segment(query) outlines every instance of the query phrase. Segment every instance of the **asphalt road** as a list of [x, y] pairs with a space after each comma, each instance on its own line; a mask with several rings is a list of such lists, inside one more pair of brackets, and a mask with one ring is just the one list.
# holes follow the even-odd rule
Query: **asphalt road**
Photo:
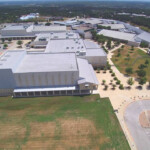
[[150, 128], [142, 128], [139, 122], [139, 117], [140, 113], [144, 111], [145, 110], [150, 110], [150, 100], [143, 100], [141, 101], [137, 101], [133, 103], [130, 104], [125, 111], [124, 118], [128, 128], [132, 136], [138, 150], [150, 150]]

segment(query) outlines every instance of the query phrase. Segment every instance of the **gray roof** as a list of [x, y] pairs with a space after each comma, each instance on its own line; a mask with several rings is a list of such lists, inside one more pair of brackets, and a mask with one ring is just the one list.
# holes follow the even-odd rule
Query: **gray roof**
[[78, 58], [77, 59], [79, 71], [79, 75], [80, 79], [78, 82], [78, 84], [87, 83], [99, 84], [98, 80], [97, 79], [94, 71], [92, 65], [91, 67], [91, 63], [90, 65], [86, 59]]
[[60, 52], [58, 53], [63, 52], [74, 52], [78, 51], [83, 50], [85, 51], [86, 49], [82, 39], [70, 39], [66, 40], [50, 40], [46, 48], [45, 52], [57, 53]]
[[97, 44], [97, 43], [90, 40], [84, 40], [85, 47], [88, 49], [99, 48], [101, 47]]
[[59, 53], [55, 54], [39, 53], [28, 53], [27, 55], [26, 51], [20, 50], [15, 51], [11, 50], [6, 52], [5, 52], [3, 56], [0, 57], [0, 69], [11, 69], [14, 71], [12, 72], [18, 73], [37, 72], [44, 72], [63, 71], [71, 71], [78, 70], [77, 66], [76, 57], [75, 53]]
[[31, 54], [27, 54], [22, 61], [18, 67], [15, 72], [18, 73], [35, 72], [49, 72], [66, 71], [76, 71], [77, 69], [76, 57], [74, 53], [59, 53], [55, 54], [43, 53], [35, 53]]
[[49, 32], [62, 31], [66, 31], [66, 26], [51, 26], [37, 25], [31, 25], [27, 30], [27, 32]]
[[150, 43], [150, 33], [146, 32], [142, 32], [144, 33], [139, 34], [137, 37], [144, 41], [145, 41]]
[[13, 51], [10, 50], [6, 52], [0, 57], [0, 69], [12, 69], [14, 71], [20, 62], [20, 61], [26, 54], [26, 52], [22, 50], [15, 50], [17, 51], [13, 50]]
[[107, 27], [111, 27], [111, 29], [115, 30], [124, 29], [126, 27], [122, 24], [100, 24], [103, 26]]
[[101, 48], [97, 49], [87, 49], [86, 54], [86, 56], [107, 56], [107, 55], [103, 49]]
[[25, 26], [21, 25], [10, 25], [8, 26], [1, 30], [25, 30]]
[[133, 41], [134, 43], [136, 34], [127, 33], [123, 32], [108, 30], [102, 29], [104, 30], [99, 31], [98, 34], [101, 35], [102, 35], [113, 38], [127, 41]]

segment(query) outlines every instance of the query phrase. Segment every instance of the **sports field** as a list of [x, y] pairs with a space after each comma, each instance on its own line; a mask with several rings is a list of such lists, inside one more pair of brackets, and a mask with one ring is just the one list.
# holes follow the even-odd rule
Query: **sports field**
[[9, 97], [0, 97], [0, 149], [15, 150], [36, 150], [90, 150], [128, 150], [130, 149], [122, 130], [116, 117], [113, 111], [112, 107], [108, 98], [101, 99], [98, 95], [90, 95], [92, 96], [87, 96], [79, 97], [81, 96], [67, 97], [57, 97], [33, 98], [13, 99]]

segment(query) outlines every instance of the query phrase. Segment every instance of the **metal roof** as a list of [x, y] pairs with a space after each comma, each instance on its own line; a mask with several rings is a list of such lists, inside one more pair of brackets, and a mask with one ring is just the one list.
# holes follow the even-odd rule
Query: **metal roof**
[[79, 78], [78, 84], [87, 83], [99, 84], [98, 80], [97, 79], [94, 71], [92, 65], [91, 67], [91, 63], [90, 65], [86, 59], [78, 58], [77, 59], [79, 71], [79, 75], [80, 79]]
[[35, 72], [49, 72], [66, 71], [74, 71], [78, 70], [77, 68], [76, 57], [74, 53], [59, 53], [55, 54], [45, 53], [28, 53], [21, 62], [19, 66], [18, 67], [15, 72], [18, 73]]
[[144, 41], [145, 41], [150, 43], [150, 33], [146, 32], [142, 32], [144, 33], [139, 34], [137, 37]]
[[15, 70], [19, 63], [21, 59], [25, 56], [26, 52], [22, 50], [15, 50], [17, 51], [13, 50], [13, 51], [10, 50], [6, 52], [0, 57], [0, 69], [12, 69], [12, 71], [16, 71]]
[[111, 29], [115, 30], [124, 29], [126, 27], [122, 24], [100, 24], [103, 26], [107, 27], [111, 27]]
[[6, 27], [1, 30], [25, 30], [26, 29], [25, 26], [21, 25], [10, 25]]
[[107, 56], [107, 55], [103, 49], [101, 48], [97, 49], [87, 49], [86, 54], [86, 56]]
[[62, 31], [66, 31], [66, 26], [47, 26], [41, 25], [43, 26], [39, 25], [32, 25], [32, 26], [28, 28], [28, 32], [47, 32], [45, 31], [49, 32]]
[[57, 53], [66, 52], [74, 52], [79, 51], [83, 50], [81, 51], [86, 51], [86, 49], [82, 39], [70, 39], [68, 40], [50, 40], [46, 48], [45, 52]]
[[85, 47], [88, 49], [99, 48], [101, 47], [97, 44], [97, 43], [90, 40], [84, 40]]
[[109, 37], [117, 39], [129, 41], [133, 41], [134, 43], [136, 34], [127, 33], [123, 32], [108, 30], [102, 29], [104, 30], [99, 31], [98, 33], [99, 35], [103, 35]]

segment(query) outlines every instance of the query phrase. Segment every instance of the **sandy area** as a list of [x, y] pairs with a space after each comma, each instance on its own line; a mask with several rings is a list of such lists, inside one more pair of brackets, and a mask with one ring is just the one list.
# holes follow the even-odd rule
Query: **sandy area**
[[[108, 60], [112, 67], [113, 72], [117, 75], [116, 76], [121, 82], [124, 86], [125, 88], [124, 90], [120, 90], [118, 86], [113, 91], [111, 81], [112, 79], [114, 84], [115, 82], [115, 81], [109, 72], [108, 70], [105, 74], [101, 69], [100, 73], [95, 72], [100, 84], [98, 90], [99, 93], [101, 97], [109, 97], [111, 102], [114, 109], [114, 110], [118, 110], [118, 114], [117, 112], [116, 114], [123, 129], [126, 137], [129, 142], [131, 149], [135, 150], [136, 148], [133, 139], [130, 134], [124, 121], [124, 112], [127, 106], [134, 101], [145, 99], [150, 99], [150, 90], [146, 87], [148, 87], [148, 83], [144, 85], [143, 85], [142, 89], [137, 89], [138, 85], [139, 85], [137, 81], [135, 81], [134, 85], [132, 85], [131, 89], [126, 88], [128, 87], [127, 81], [129, 78], [120, 73], [111, 60], [113, 53], [111, 53], [120, 47], [122, 46], [120, 45], [119, 47], [115, 48], [108, 53]], [[102, 80], [106, 80], [106, 84], [108, 85], [108, 89], [106, 90], [104, 90], [104, 85], [102, 85]]]

